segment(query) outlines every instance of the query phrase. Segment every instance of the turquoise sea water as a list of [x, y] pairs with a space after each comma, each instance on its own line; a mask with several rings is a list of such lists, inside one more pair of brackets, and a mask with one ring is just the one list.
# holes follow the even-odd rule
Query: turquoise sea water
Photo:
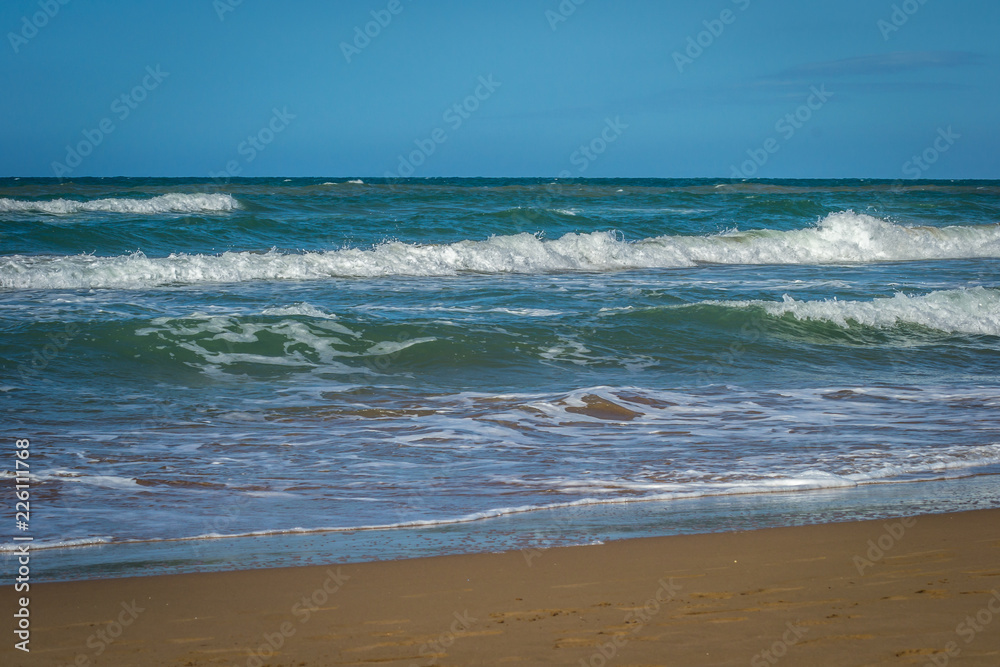
[[[995, 478], [1000, 458], [1000, 182], [458, 179], [273, 179], [204, 179], [0, 179], [0, 407], [8, 436], [32, 440], [32, 535], [64, 572], [108, 574], [93, 564], [146, 550], [115, 573], [159, 571], [284, 563], [332, 552], [350, 559], [356, 535], [370, 535], [356, 558], [400, 557], [430, 552], [588, 542], [623, 535], [677, 532], [678, 516], [707, 530], [732, 529], [731, 513], [771, 499], [838, 498], [837, 518], [880, 515], [908, 497], [926, 510], [1000, 505]], [[0, 474], [13, 478], [13, 455], [0, 463]], [[480, 536], [464, 542], [448, 537], [457, 530]], [[817, 520], [830, 520], [831, 510], [812, 505]], [[769, 501], [770, 518], [758, 525], [782, 523]]]

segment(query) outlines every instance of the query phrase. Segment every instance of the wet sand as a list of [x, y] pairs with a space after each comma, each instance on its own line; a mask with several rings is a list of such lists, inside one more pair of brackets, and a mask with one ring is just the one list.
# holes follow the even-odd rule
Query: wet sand
[[[625, 540], [599, 545], [342, 565], [142, 577], [30, 585], [30, 654], [13, 648], [19, 639], [8, 630], [0, 654], [2, 665], [272, 665], [624, 665], [1000, 665], [1000, 509], [960, 513], [726, 533]], [[10, 584], [0, 589], [0, 608], [13, 628], [20, 594]]]

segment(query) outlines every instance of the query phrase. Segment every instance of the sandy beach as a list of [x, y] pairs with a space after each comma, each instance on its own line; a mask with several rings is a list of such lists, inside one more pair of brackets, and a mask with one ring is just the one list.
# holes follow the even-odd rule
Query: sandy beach
[[776, 2], [748, 0], [479, 2], [210, 0], [157, 2], [0, 1], [7, 106], [0, 132], [0, 408], [8, 441], [0, 456], [6, 522], [0, 529], [0, 667], [651, 666], [805, 666], [1000, 667], [1000, 85], [1000, 1]]
[[[960, 513], [728, 533], [625, 540], [599, 545], [342, 565], [32, 584], [30, 592], [30, 655], [14, 649], [9, 632], [0, 659], [4, 665], [473, 665], [477, 664], [654, 665], [1000, 665], [1000, 509]], [[5, 614], [17, 608], [12, 585], [2, 588]]]

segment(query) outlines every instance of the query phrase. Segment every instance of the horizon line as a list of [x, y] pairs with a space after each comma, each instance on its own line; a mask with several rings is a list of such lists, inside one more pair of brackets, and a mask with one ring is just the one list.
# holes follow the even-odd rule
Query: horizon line
[[[912, 178], [862, 176], [801, 177], [791, 176], [744, 178], [735, 178], [727, 176], [602, 176], [598, 177], [580, 176], [563, 177], [542, 175], [538, 176], [421, 176], [399, 177], [364, 175], [323, 175], [293, 176], [279, 174], [258, 176], [233, 176], [219, 184], [226, 184], [231, 182], [282, 178], [287, 179], [336, 179], [384, 181], [391, 182], [433, 180], [485, 180], [518, 179], [561, 181], [644, 180], [699, 180], [722, 181], [736, 183], [749, 182], [798, 180], [796, 181], [841, 180], [903, 182], [909, 183], [965, 181], [999, 181], [1000, 176], [990, 177]], [[28, 175], [0, 175], [0, 180], [14, 180], [27, 179], [59, 181], [65, 183], [90, 179], [184, 179], [214, 181], [220, 181], [212, 176], [186, 175], [179, 176], [149, 175], [79, 176], [74, 178]]]

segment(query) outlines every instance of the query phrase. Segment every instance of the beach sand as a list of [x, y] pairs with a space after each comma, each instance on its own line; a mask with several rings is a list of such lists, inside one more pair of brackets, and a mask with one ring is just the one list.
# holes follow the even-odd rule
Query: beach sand
[[[727, 533], [625, 540], [598, 545], [356, 564], [33, 584], [30, 591], [30, 655], [12, 648], [17, 639], [8, 631], [0, 652], [2, 665], [496, 665], [508, 664], [617, 665], [1000, 665], [1000, 509], [961, 513]], [[2, 611], [9, 621], [16, 605], [12, 585], [2, 588]]]

